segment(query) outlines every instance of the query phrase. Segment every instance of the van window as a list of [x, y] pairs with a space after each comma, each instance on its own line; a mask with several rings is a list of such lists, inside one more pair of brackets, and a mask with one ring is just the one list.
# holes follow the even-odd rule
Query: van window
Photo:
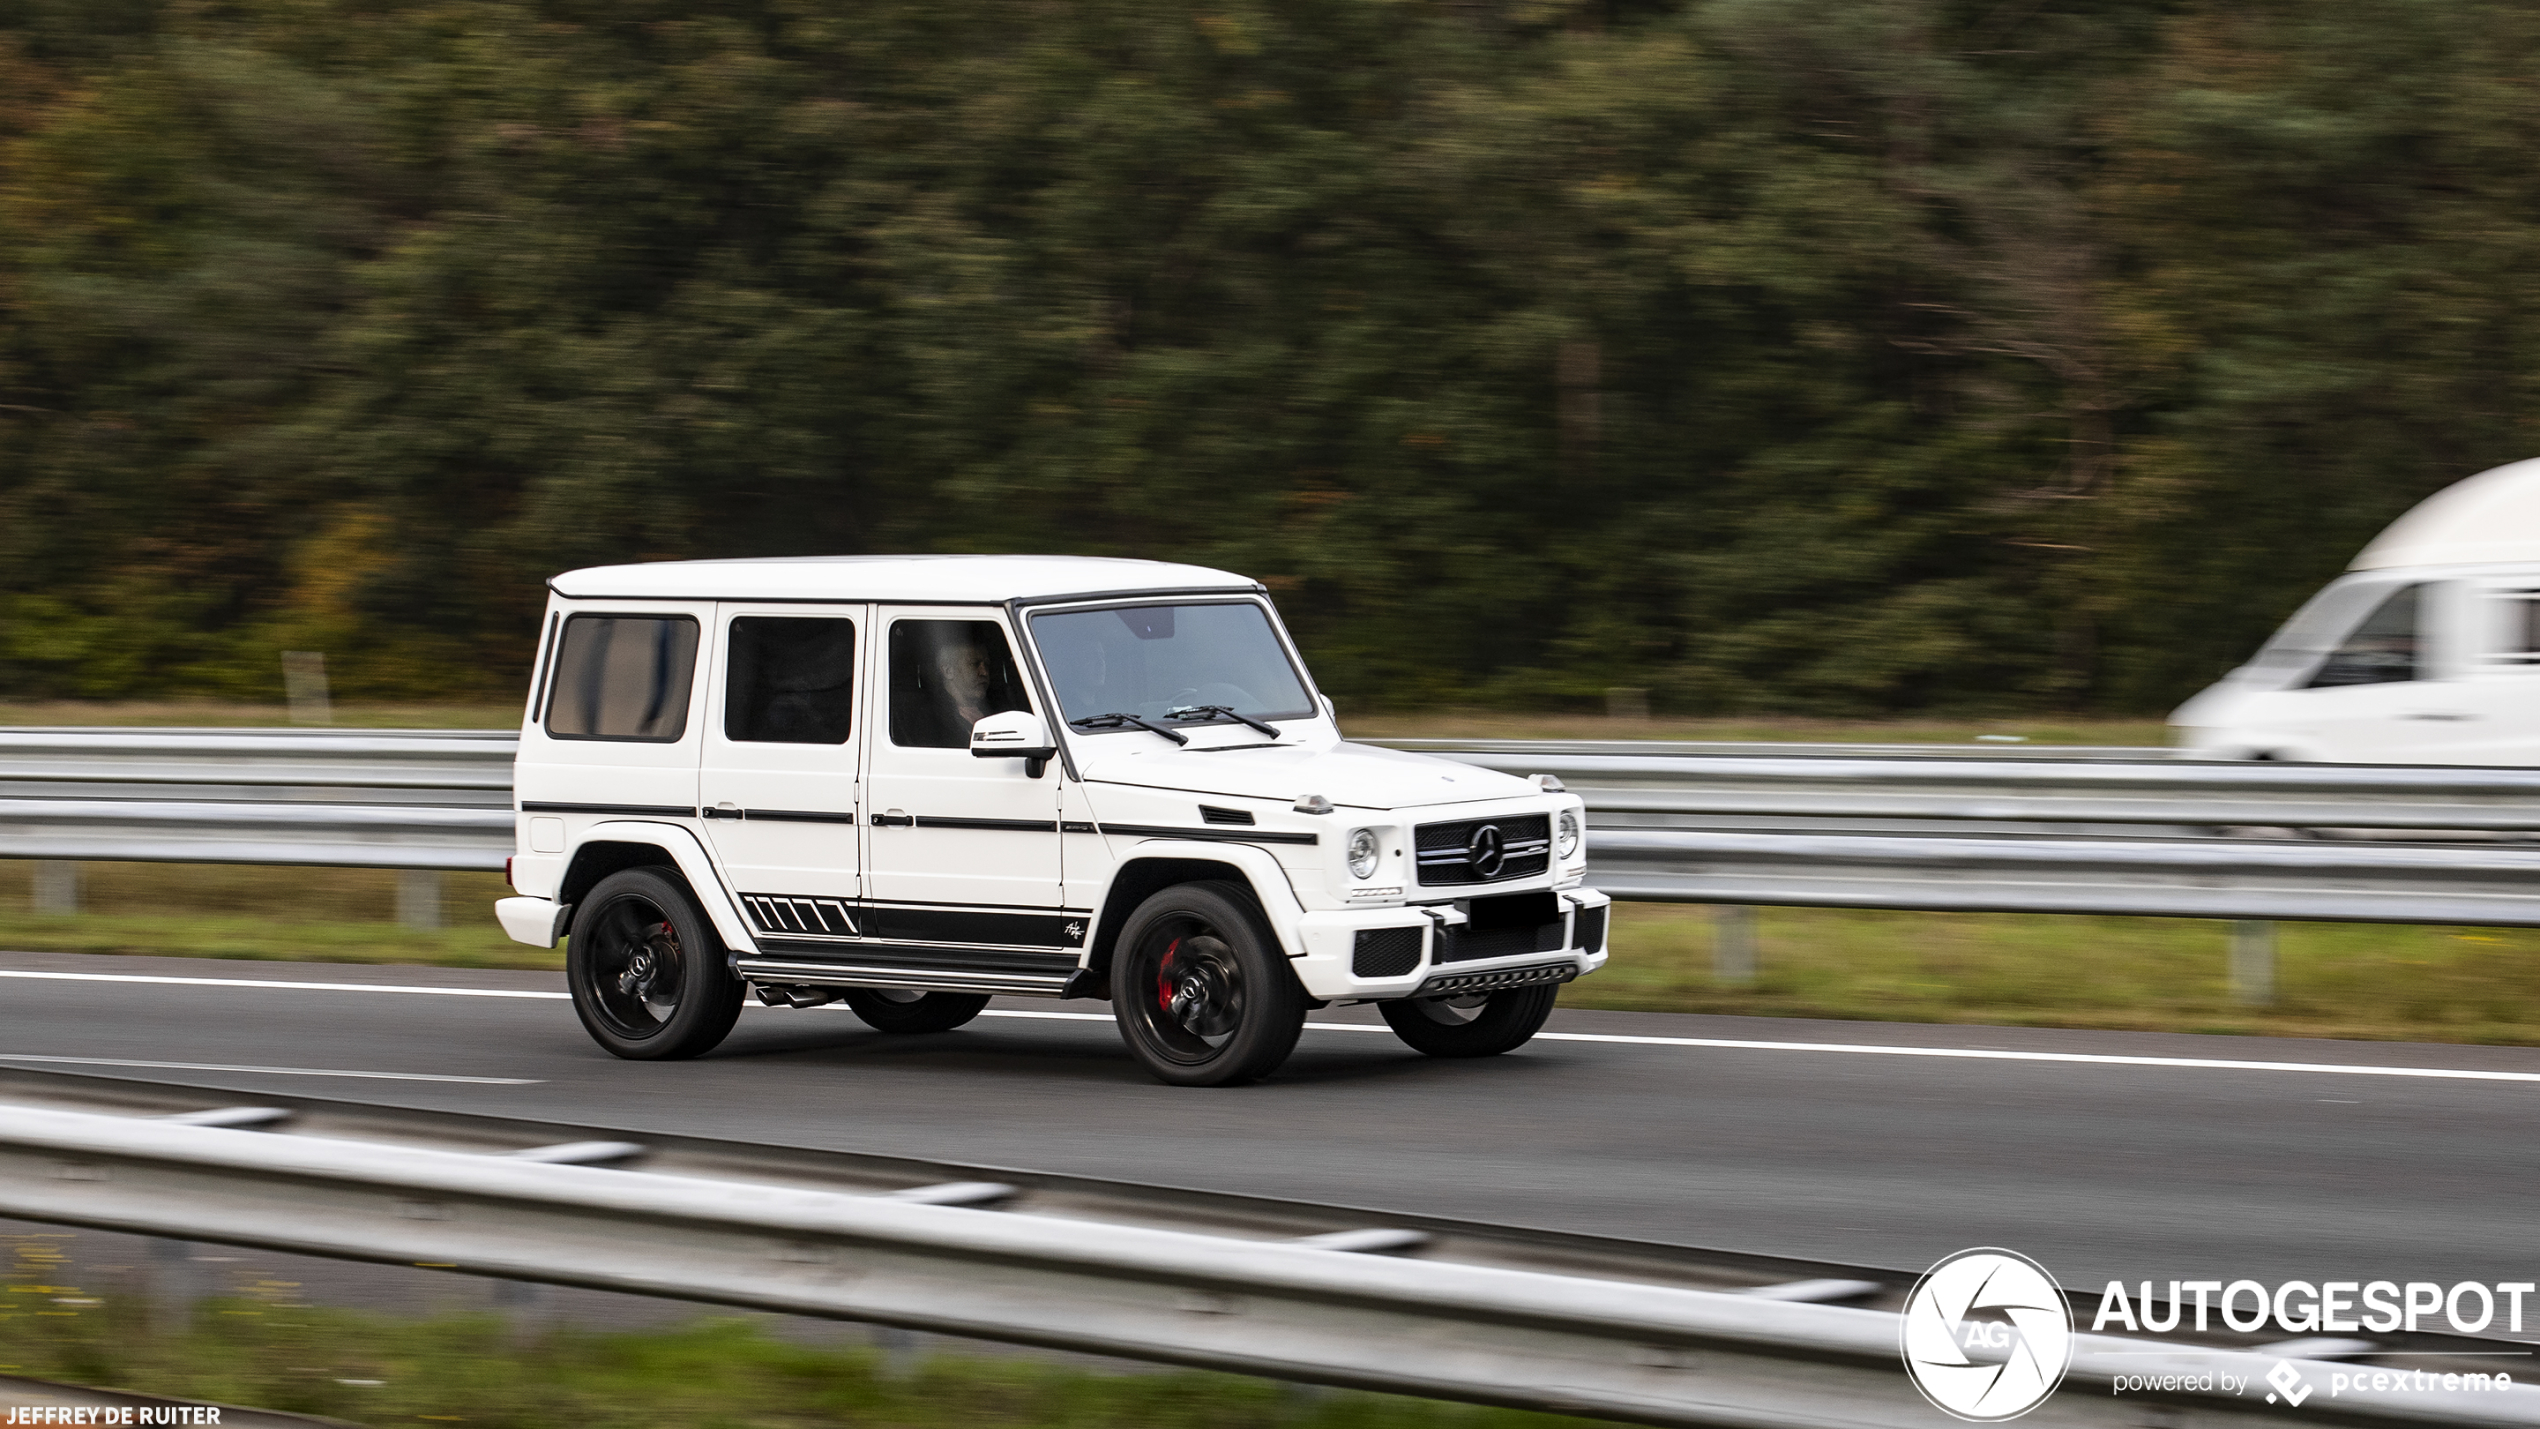
[[851, 734], [855, 629], [847, 619], [743, 616], [732, 619], [728, 634], [724, 734], [731, 741], [807, 744], [842, 744]]
[[675, 742], [683, 736], [698, 642], [699, 623], [687, 616], [574, 616], [566, 620], [546, 728], [552, 738]]
[[995, 621], [903, 620], [892, 624], [889, 641], [891, 743], [904, 747], [967, 748], [973, 724], [985, 715], [1030, 708], [1002, 626]]
[[2504, 620], [2496, 659], [2503, 663], [2518, 665], [2540, 665], [2540, 590], [2514, 590], [2501, 593]]
[[2313, 688], [2410, 681], [2419, 678], [2420, 642], [2419, 614], [2422, 585], [2409, 585], [2392, 592], [2332, 651], [2308, 684]]

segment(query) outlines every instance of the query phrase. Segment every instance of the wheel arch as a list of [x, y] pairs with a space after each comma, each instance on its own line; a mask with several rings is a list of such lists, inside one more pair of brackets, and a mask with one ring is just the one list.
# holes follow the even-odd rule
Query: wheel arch
[[595, 825], [573, 849], [558, 885], [557, 902], [567, 905], [578, 903], [601, 880], [624, 869], [646, 867], [657, 869], [682, 884], [728, 948], [735, 951], [756, 951], [747, 926], [716, 874], [701, 845], [689, 831], [672, 825], [622, 822]]
[[1246, 888], [1285, 955], [1294, 959], [1304, 953], [1295, 922], [1300, 909], [1282, 870], [1266, 851], [1243, 845], [1144, 845], [1115, 869], [1101, 903], [1093, 935], [1088, 944], [1087, 968], [1107, 974], [1119, 934], [1137, 908], [1157, 892], [1180, 883], [1227, 882]]

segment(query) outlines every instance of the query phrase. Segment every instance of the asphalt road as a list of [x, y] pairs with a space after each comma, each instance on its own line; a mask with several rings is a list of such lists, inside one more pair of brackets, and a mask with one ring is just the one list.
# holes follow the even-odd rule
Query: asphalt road
[[[1141, 1180], [1887, 1267], [1918, 1268], [1966, 1246], [1999, 1244], [2039, 1258], [2075, 1289], [2122, 1279], [2540, 1280], [2530, 1237], [2540, 1125], [2540, 1050], [1566, 1011], [1527, 1049], [1483, 1062], [1432, 1062], [1400, 1046], [1364, 1008], [1321, 1011], [1286, 1070], [1249, 1089], [1182, 1090], [1151, 1083], [1130, 1061], [1098, 1003], [1013, 1002], [948, 1035], [886, 1038], [841, 1010], [751, 1010], [719, 1054], [688, 1064], [619, 1063], [585, 1038], [552, 975], [0, 953], [0, 1062], [232, 1089], [281, 1092]], [[361, 991], [250, 983], [361, 984]]]

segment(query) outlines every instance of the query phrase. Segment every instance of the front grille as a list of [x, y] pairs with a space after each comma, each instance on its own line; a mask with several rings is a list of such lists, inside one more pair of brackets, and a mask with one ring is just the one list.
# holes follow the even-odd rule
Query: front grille
[[1353, 974], [1363, 978], [1406, 976], [1419, 966], [1422, 953], [1422, 929], [1414, 926], [1360, 930], [1354, 935]]
[[1602, 951], [1605, 940], [1608, 911], [1606, 906], [1579, 909], [1575, 919], [1574, 946], [1587, 953], [1594, 954]]
[[1481, 991], [1568, 981], [1577, 976], [1576, 967], [1568, 962], [1479, 972], [1433, 975], [1422, 983], [1413, 996], [1424, 996]]
[[1539, 875], [1548, 869], [1551, 849], [1548, 815], [1536, 814], [1423, 825], [1415, 831], [1415, 851], [1418, 883], [1429, 887], [1496, 882]]

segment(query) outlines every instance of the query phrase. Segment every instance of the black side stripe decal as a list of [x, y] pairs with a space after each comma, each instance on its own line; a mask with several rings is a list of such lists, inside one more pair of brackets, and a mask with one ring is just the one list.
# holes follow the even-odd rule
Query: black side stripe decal
[[854, 825], [858, 822], [854, 813], [750, 809], [743, 812], [743, 817], [748, 820], [813, 823], [828, 823]]
[[1104, 824], [1101, 830], [1106, 833], [1129, 836], [1184, 839], [1263, 844], [1315, 845], [1320, 837], [1312, 833], [1270, 832], [1250, 829], [1214, 828], [1191, 828], [1112, 824]]
[[525, 801], [519, 806], [523, 812], [584, 813], [655, 817], [695, 818], [698, 810], [691, 806], [657, 806], [562, 802]]

